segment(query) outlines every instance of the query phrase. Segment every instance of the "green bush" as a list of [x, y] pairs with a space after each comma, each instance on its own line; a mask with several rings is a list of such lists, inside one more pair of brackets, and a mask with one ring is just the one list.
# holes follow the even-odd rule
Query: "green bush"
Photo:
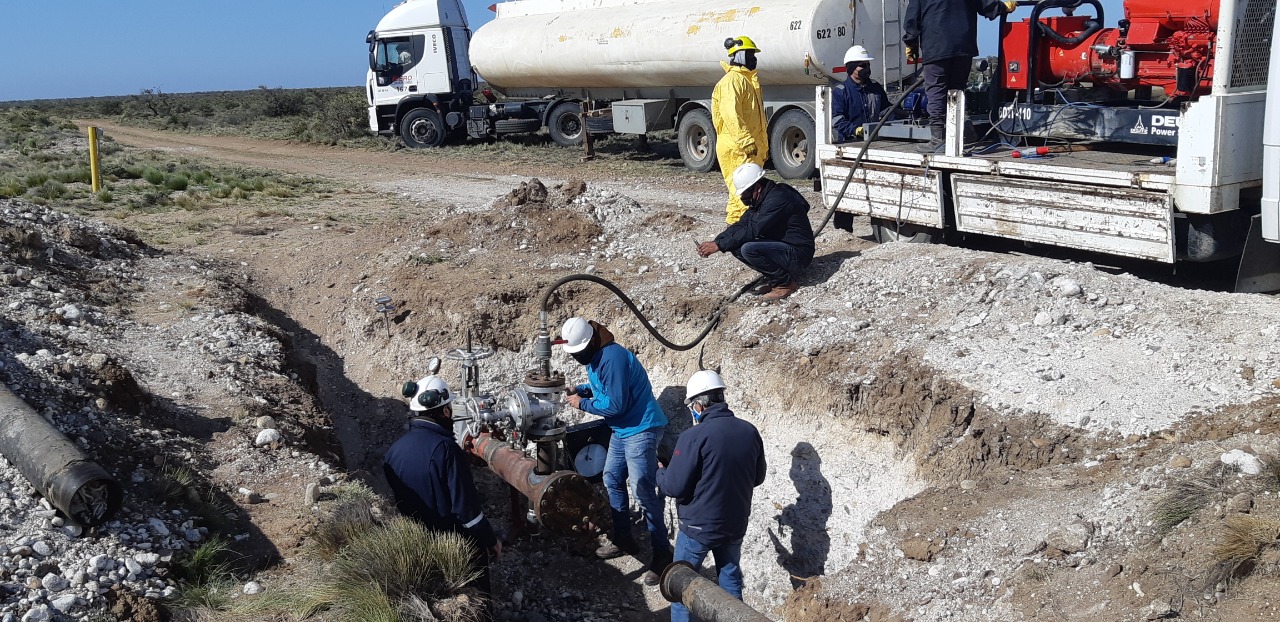
[[92, 175], [90, 167], [86, 165], [71, 169], [65, 169], [55, 172], [52, 177], [57, 180], [64, 183], [81, 183], [90, 184], [92, 181]]
[[40, 171], [39, 173], [34, 173], [27, 175], [25, 182], [26, 188], [35, 188], [40, 186], [50, 179], [49, 175]]
[[179, 191], [186, 190], [189, 184], [189, 181], [187, 177], [183, 175], [173, 175], [165, 177], [164, 181], [164, 185], [168, 190]]
[[148, 167], [142, 172], [142, 178], [154, 186], [160, 186], [165, 183], [166, 175], [157, 169]]
[[299, 91], [279, 89], [281, 88], [272, 89], [261, 85], [259, 88], [264, 97], [262, 114], [267, 117], [274, 118], [299, 115], [306, 111], [306, 104], [305, 95]]
[[42, 184], [35, 188], [34, 192], [37, 197], [43, 198], [49, 200], [54, 200], [62, 198], [66, 193], [66, 187], [59, 181], [52, 179], [48, 179]]
[[110, 190], [104, 188], [100, 190], [95, 194], [95, 198], [100, 202], [105, 204], [113, 202], [114, 198]]
[[26, 185], [21, 180], [10, 178], [0, 181], [0, 198], [13, 198], [21, 196], [27, 189]]

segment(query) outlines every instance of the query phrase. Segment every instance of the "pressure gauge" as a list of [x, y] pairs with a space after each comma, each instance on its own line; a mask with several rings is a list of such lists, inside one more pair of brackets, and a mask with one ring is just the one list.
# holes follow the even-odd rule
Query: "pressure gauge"
[[603, 472], [606, 458], [606, 449], [601, 445], [593, 443], [589, 443], [582, 447], [577, 453], [574, 459], [575, 470], [581, 475], [586, 478], [592, 478], [598, 476]]

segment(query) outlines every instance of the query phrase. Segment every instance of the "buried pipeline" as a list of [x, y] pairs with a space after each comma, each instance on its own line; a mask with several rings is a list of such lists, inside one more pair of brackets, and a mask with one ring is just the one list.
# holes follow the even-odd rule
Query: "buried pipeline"
[[0, 385], [0, 453], [19, 470], [32, 486], [63, 514], [82, 526], [94, 527], [106, 521], [120, 509], [123, 499], [123, 490], [119, 482], [84, 454], [48, 421], [41, 416], [29, 405], [6, 388]]

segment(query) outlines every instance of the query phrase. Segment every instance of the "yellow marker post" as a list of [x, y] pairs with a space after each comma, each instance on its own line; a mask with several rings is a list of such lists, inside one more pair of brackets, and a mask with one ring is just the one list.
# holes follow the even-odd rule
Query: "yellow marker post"
[[88, 129], [89, 147], [90, 155], [91, 181], [92, 191], [95, 193], [99, 192], [101, 188], [100, 165], [98, 147], [98, 128], [91, 126]]

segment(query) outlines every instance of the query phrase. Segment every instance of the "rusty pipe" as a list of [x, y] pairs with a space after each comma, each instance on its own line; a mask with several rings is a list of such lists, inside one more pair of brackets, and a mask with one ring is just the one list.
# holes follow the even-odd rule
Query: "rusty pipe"
[[662, 596], [669, 602], [678, 602], [683, 604], [698, 618], [707, 622], [772, 622], [769, 618], [750, 607], [701, 575], [696, 568], [686, 561], [680, 561], [668, 565], [661, 576], [660, 587]]
[[470, 452], [485, 461], [496, 474], [530, 500], [539, 524], [552, 531], [566, 532], [590, 529], [594, 516], [603, 507], [598, 494], [590, 483], [578, 473], [570, 471], [557, 471], [544, 475], [537, 474], [537, 461], [528, 457], [505, 442], [484, 432], [471, 443]]
[[121, 508], [123, 497], [122, 485], [99, 465], [91, 460], [29, 405], [0, 384], [0, 453], [19, 470], [32, 486], [63, 514], [83, 526], [94, 527], [106, 521]]

